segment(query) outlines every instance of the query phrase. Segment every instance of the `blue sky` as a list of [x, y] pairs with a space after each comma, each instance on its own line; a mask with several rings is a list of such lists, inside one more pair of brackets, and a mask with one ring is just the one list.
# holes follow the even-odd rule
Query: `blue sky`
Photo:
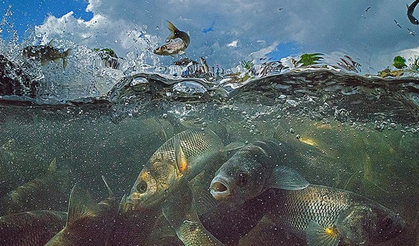
[[2, 9], [2, 16], [10, 6], [13, 14], [10, 19], [14, 23], [14, 27], [18, 32], [20, 37], [23, 37], [26, 30], [37, 25], [43, 24], [46, 18], [51, 15], [56, 16], [62, 16], [73, 10], [74, 14], [74, 17], [86, 20], [90, 20], [93, 16], [93, 12], [86, 12], [86, 8], [88, 4], [88, 0], [44, 0], [40, 1], [22, 0], [19, 1], [15, 0], [6, 0], [1, 3]]
[[[162, 45], [168, 34], [165, 21], [170, 20], [181, 30], [189, 32], [191, 39], [191, 44], [186, 51], [189, 57], [196, 60], [201, 56], [205, 57], [209, 63], [233, 67], [242, 61], [266, 57], [278, 58], [305, 53], [320, 52], [327, 56], [326, 60], [332, 63], [347, 54], [362, 64], [364, 72], [380, 70], [390, 65], [394, 56], [401, 55], [408, 59], [419, 54], [419, 27], [411, 24], [406, 17], [406, 3], [402, 1], [386, 0], [375, 1], [367, 0], [340, 1], [330, 0], [231, 0], [227, 1], [217, 0], [212, 1], [204, 0], [118, 0], [48, 0], [42, 1], [20, 0], [0, 0], [3, 14], [11, 4], [13, 15], [7, 19], [12, 22], [22, 38], [27, 27], [35, 27], [35, 33], [47, 43], [50, 39], [71, 41], [75, 45], [83, 45], [89, 48], [104, 47], [112, 48], [121, 56], [134, 53], [139, 54]], [[172, 57], [157, 57], [164, 62], [172, 62]], [[408, 28], [417, 34], [410, 36]], [[401, 24], [402, 28], [397, 27], [394, 20]], [[2, 31], [3, 39], [7, 32]]]

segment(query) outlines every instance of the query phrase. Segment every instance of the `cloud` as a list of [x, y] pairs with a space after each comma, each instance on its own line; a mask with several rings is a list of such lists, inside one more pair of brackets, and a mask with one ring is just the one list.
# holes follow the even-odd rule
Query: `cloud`
[[[283, 49], [276, 53], [287, 56], [287, 48], [291, 42], [301, 53], [320, 52], [326, 54], [337, 52], [349, 55], [371, 70], [379, 70], [390, 64], [394, 55], [400, 51], [417, 47], [417, 37], [413, 37], [408, 34], [407, 28], [416, 29], [407, 20], [405, 3], [389, 0], [374, 2], [366, 0], [343, 1], [327, 0], [286, 0], [282, 1], [272, 0], [242, 0], [220, 1], [194, 0], [117, 1], [109, 0], [90, 0], [86, 10], [92, 12], [94, 16], [90, 21], [77, 20], [72, 12], [60, 17], [49, 16], [43, 25], [37, 27], [37, 32], [50, 37], [69, 39], [78, 44], [83, 44], [89, 47], [108, 47], [114, 49], [119, 55], [125, 55], [130, 52], [142, 52], [162, 45], [169, 32], [165, 26], [165, 21], [170, 20], [181, 30], [189, 32], [191, 39], [191, 43], [186, 52], [189, 57], [196, 60], [201, 56], [205, 56], [209, 64], [219, 64], [225, 67], [234, 67], [242, 60], [252, 59], [257, 55], [263, 56], [277, 49]], [[171, 63], [174, 59], [170, 57], [159, 57], [162, 62]], [[402, 28], [396, 26], [394, 18], [401, 24]], [[292, 49], [288, 54], [294, 54], [296, 49]]]

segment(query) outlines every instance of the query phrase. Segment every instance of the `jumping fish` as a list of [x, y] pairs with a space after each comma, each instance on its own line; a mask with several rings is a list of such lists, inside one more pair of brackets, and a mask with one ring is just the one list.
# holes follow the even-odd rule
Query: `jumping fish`
[[185, 32], [181, 31], [174, 26], [170, 21], [167, 21], [168, 25], [167, 26], [170, 31], [170, 35], [169, 36], [166, 40], [166, 44], [163, 45], [154, 50], [154, 53], [158, 55], [169, 56], [167, 55], [173, 56], [177, 54], [183, 54], [190, 43], [190, 39], [189, 35]]
[[22, 55], [27, 58], [32, 58], [38, 60], [40, 60], [42, 66], [46, 65], [51, 61], [57, 62], [61, 58], [63, 62], [63, 68], [64, 70], [67, 66], [67, 62], [66, 58], [70, 53], [71, 49], [67, 49], [66, 51], [61, 51], [53, 46], [53, 40], [51, 40], [47, 45], [29, 46], [24, 48], [22, 52]]
[[409, 20], [412, 24], [417, 25], [419, 24], [419, 22], [413, 15], [413, 13], [416, 7], [419, 2], [419, 0], [415, 0], [411, 5], [407, 5], [407, 15]]

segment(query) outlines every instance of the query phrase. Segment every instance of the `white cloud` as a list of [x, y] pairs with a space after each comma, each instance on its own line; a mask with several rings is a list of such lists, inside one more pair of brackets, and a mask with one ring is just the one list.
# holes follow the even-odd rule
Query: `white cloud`
[[[395, 53], [417, 47], [418, 38], [408, 35], [407, 26], [416, 32], [416, 27], [410, 24], [406, 16], [406, 7], [404, 3], [390, 0], [375, 1], [361, 0], [348, 1], [322, 0], [286, 0], [282, 1], [272, 0], [239, 0], [223, 1], [189, 0], [176, 1], [172, 0], [138, 1], [89, 0], [89, 4], [86, 10], [95, 14], [91, 21], [77, 20], [71, 12], [61, 17], [49, 17], [43, 25], [37, 28], [38, 33], [45, 34], [49, 37], [68, 39], [78, 44], [82, 44], [92, 48], [97, 47], [110, 47], [123, 56], [130, 52], [140, 52], [157, 47], [163, 43], [168, 34], [165, 24], [166, 19], [172, 21], [180, 30], [187, 31], [191, 37], [191, 43], [186, 52], [190, 58], [197, 59], [201, 56], [205, 56], [210, 64], [219, 64], [226, 67], [233, 67], [243, 60], [266, 54], [265, 51], [272, 50], [279, 44], [289, 42], [297, 43], [301, 49], [301, 53], [320, 52], [327, 54], [341, 52], [357, 59], [363, 66], [378, 70], [390, 65]], [[173, 58], [160, 57], [161, 61], [171, 63]], [[404, 28], [398, 28], [394, 22], [395, 18]]]
[[227, 44], [227, 47], [237, 47], [238, 43], [238, 40], [236, 40], [232, 41], [232, 42]]

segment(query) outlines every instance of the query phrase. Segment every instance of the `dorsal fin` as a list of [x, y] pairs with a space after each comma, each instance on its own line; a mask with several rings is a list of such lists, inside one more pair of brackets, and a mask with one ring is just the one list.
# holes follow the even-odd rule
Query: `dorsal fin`
[[55, 173], [56, 171], [56, 167], [57, 169], [56, 164], [56, 156], [51, 162], [48, 168], [48, 172], [51, 173]]
[[110, 198], [115, 197], [114, 193], [113, 192], [107, 182], [104, 176], [102, 174], [101, 178], [102, 176], [102, 180], [103, 180], [108, 191], [109, 197]]
[[70, 227], [77, 221], [86, 217], [91, 217], [95, 216], [97, 212], [96, 204], [86, 190], [81, 188], [80, 184], [75, 184], [72, 189], [71, 192], [68, 207], [67, 224], [65, 226]]
[[171, 22], [167, 20], [167, 28], [169, 29], [170, 33], [170, 35], [166, 38], [166, 42], [170, 42], [169, 41], [174, 39], [178, 37], [176, 36], [175, 32], [178, 31], [179, 31]]

